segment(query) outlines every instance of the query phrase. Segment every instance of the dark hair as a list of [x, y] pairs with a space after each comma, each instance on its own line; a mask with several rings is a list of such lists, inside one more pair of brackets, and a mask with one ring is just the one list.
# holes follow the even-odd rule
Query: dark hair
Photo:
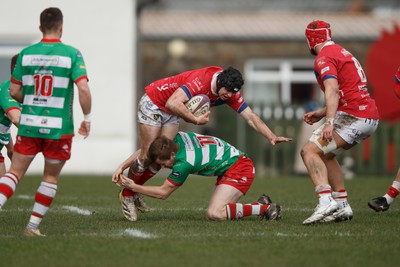
[[63, 23], [63, 15], [60, 9], [55, 7], [51, 7], [46, 9], [40, 14], [40, 25], [42, 32], [53, 32], [57, 30], [59, 26]]
[[172, 152], [176, 152], [177, 150], [177, 146], [175, 142], [165, 136], [158, 136], [152, 143], [149, 148], [148, 153], [148, 157], [153, 163], [158, 159], [162, 160], [166, 160], [170, 159], [171, 155]]
[[14, 55], [11, 59], [10, 67], [11, 75], [13, 71], [17, 62], [17, 61], [19, 54]]
[[217, 78], [217, 92], [223, 87], [224, 87], [228, 90], [234, 92], [238, 92], [241, 88], [244, 83], [244, 81], [240, 72], [240, 71], [232, 67], [229, 67], [219, 74]]

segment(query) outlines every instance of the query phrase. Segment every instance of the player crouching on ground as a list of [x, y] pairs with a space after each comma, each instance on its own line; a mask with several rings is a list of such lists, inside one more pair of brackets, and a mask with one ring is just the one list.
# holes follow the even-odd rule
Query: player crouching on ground
[[260, 216], [267, 220], [279, 220], [281, 216], [280, 213], [280, 206], [272, 203], [269, 197], [265, 195], [261, 196], [258, 201], [250, 204], [242, 204], [237, 202], [249, 189], [254, 179], [255, 173], [255, 169], [252, 161], [247, 155], [224, 141], [215, 137], [202, 135], [190, 132], [187, 133], [179, 132], [176, 137], [172, 140], [164, 136], [157, 137], [152, 143], [148, 151], [148, 157], [163, 168], [171, 168], [171, 172], [165, 181], [162, 186], [146, 186], [137, 184], [132, 180], [121, 174], [118, 181], [112, 180], [119, 186], [124, 186], [133, 191], [152, 197], [165, 200], [177, 189], [184, 183], [190, 174], [196, 174], [206, 176], [218, 176], [215, 189], [213, 191], [207, 210], [207, 219], [218, 221], [225, 220], [234, 220], [253, 215]]

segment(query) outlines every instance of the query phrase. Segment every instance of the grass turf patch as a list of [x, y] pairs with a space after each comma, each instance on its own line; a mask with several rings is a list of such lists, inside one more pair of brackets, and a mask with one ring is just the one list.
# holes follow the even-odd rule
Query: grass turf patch
[[[146, 202], [153, 208], [150, 213], [140, 214], [137, 222], [128, 222], [122, 216], [117, 196], [118, 190], [111, 182], [109, 177], [65, 176], [61, 178], [56, 198], [40, 227], [46, 238], [24, 238], [22, 232], [29, 218], [36, 190], [40, 182], [40, 177], [27, 177], [20, 183], [14, 196], [9, 200], [0, 213], [0, 259], [3, 266], [116, 266], [120, 265], [139, 266], [273, 266], [379, 266], [390, 265], [400, 260], [400, 255], [396, 252], [400, 247], [398, 240], [400, 216], [399, 204], [395, 202], [386, 213], [376, 213], [367, 207], [367, 203], [371, 198], [384, 194], [391, 183], [391, 179], [368, 177], [346, 181], [349, 200], [354, 212], [353, 220], [348, 222], [303, 226], [301, 222], [312, 213], [317, 201], [310, 179], [303, 177], [257, 178], [248, 193], [240, 202], [245, 203], [255, 202], [262, 193], [268, 193], [274, 201], [282, 205], [282, 220], [278, 222], [263, 221], [256, 217], [246, 217], [239, 221], [211, 222], [206, 220], [205, 213], [215, 180], [207, 177], [192, 177], [167, 200], [163, 201], [146, 197]], [[158, 185], [163, 182], [164, 176], [150, 180], [149, 184]]]

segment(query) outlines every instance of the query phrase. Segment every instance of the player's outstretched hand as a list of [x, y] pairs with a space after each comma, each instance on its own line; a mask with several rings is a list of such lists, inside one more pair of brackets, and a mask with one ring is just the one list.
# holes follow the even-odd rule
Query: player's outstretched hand
[[270, 141], [271, 145], [275, 146], [276, 144], [284, 142], [289, 142], [293, 141], [293, 138], [290, 138], [281, 136], [277, 136], [271, 140]]
[[82, 121], [80, 127], [78, 131], [78, 133], [84, 137], [85, 140], [89, 135], [90, 134], [91, 122], [89, 121]]

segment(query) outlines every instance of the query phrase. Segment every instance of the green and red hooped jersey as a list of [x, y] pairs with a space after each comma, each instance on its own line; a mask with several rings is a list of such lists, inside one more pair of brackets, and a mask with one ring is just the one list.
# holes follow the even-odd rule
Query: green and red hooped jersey
[[5, 145], [9, 143], [10, 137], [10, 132], [12, 123], [8, 117], [6, 113], [13, 109], [20, 109], [20, 104], [14, 99], [10, 96], [9, 92], [10, 80], [8, 80], [1, 83], [0, 84], [0, 144]]
[[222, 175], [237, 161], [240, 156], [245, 154], [228, 143], [216, 137], [197, 134], [192, 132], [179, 132], [174, 139], [174, 141], [179, 147], [177, 152], [172, 170], [167, 179], [174, 185], [179, 186], [183, 184], [187, 178], [189, 174], [196, 174], [206, 176], [218, 176]]
[[14, 83], [22, 85], [23, 102], [18, 132], [19, 135], [36, 138], [55, 139], [71, 138], [74, 134], [73, 113], [74, 83], [82, 79], [87, 79], [87, 73], [85, 63], [80, 51], [71, 46], [63, 44], [60, 40], [54, 39], [43, 39], [38, 43], [23, 49], [20, 53], [11, 80]]

